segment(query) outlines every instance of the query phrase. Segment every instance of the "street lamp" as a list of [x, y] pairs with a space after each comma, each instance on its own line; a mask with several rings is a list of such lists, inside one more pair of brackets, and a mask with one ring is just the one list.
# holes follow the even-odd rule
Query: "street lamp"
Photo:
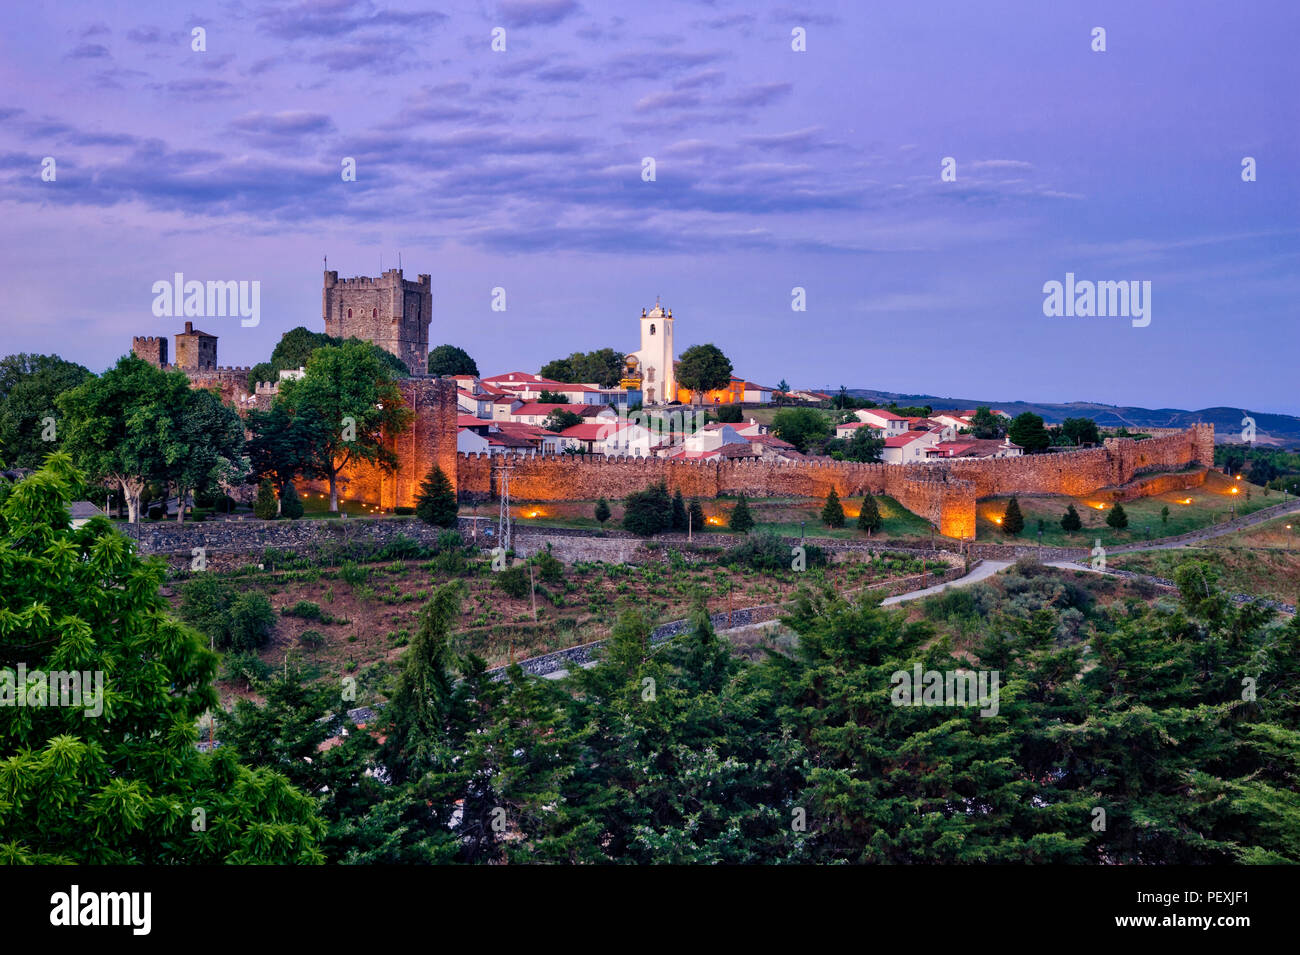
[[801, 531], [801, 543], [805, 537], [805, 529], [806, 521], [800, 521]]

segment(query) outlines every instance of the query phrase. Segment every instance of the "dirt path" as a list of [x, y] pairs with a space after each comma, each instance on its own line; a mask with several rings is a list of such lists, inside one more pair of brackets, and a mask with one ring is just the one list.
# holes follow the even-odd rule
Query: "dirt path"
[[1014, 562], [1004, 561], [982, 560], [971, 572], [956, 580], [906, 593], [889, 597], [883, 600], [881, 605], [886, 606], [925, 597], [939, 593], [950, 587], [963, 587], [983, 580], [1010, 566]]

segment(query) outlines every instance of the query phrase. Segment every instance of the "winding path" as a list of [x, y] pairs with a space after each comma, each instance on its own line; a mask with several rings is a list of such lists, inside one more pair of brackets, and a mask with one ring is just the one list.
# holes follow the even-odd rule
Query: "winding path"
[[982, 560], [965, 576], [949, 582], [885, 598], [880, 605], [887, 606], [928, 596], [939, 593], [950, 587], [963, 587], [983, 580], [1010, 566], [1014, 562], [1006, 561]]

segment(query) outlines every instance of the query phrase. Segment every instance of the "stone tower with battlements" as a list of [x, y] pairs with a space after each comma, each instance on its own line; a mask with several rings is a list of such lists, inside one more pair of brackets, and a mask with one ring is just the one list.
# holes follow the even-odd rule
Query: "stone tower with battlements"
[[353, 337], [372, 342], [402, 360], [414, 376], [427, 374], [429, 331], [432, 315], [431, 275], [420, 274], [417, 282], [405, 280], [401, 269], [389, 269], [378, 277], [357, 277], [339, 280], [338, 271], [325, 271], [322, 308], [326, 334], [344, 339]]

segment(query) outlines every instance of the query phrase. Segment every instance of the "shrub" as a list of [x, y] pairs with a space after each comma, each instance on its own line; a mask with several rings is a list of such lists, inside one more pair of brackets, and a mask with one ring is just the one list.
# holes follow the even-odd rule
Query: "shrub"
[[[725, 551], [718, 561], [722, 565], [739, 565], [753, 570], [771, 572], [791, 569], [792, 558], [791, 546], [787, 544], [774, 532], [764, 530], [756, 533]], [[827, 556], [824, 550], [814, 545], [804, 544], [806, 566], [824, 566], [827, 562]]]
[[293, 616], [308, 620], [322, 620], [323, 613], [321, 607], [314, 602], [302, 600], [290, 607], [282, 608], [281, 612], [282, 616]]
[[1105, 522], [1111, 527], [1117, 530], [1121, 530], [1128, 527], [1128, 519], [1125, 511], [1120, 503], [1116, 503], [1114, 507], [1108, 515]]
[[522, 598], [529, 595], [530, 589], [530, 583], [528, 571], [526, 566], [521, 565], [500, 571], [495, 574], [496, 581], [501, 590], [509, 596], [516, 598]]
[[738, 404], [724, 404], [717, 407], [717, 420], [722, 423], [741, 423], [743, 420], [743, 410]]
[[1001, 526], [1002, 531], [1008, 535], [1017, 535], [1024, 529], [1024, 519], [1019, 507], [1017, 498], [1013, 496], [1008, 502], [1003, 518]]
[[544, 580], [551, 582], [560, 581], [563, 577], [563, 563], [547, 550], [536, 555], [534, 562], [538, 575]]
[[406, 506], [398, 506], [394, 508], [394, 514], [400, 516], [410, 516], [415, 514], [415, 508]]
[[147, 513], [148, 518], [154, 520], [160, 520], [166, 518], [167, 512], [165, 504], [158, 504], [149, 507]]
[[258, 591], [238, 592], [233, 585], [222, 580], [213, 574], [203, 573], [183, 587], [180, 616], [209, 638], [211, 645], [217, 649], [241, 652], [256, 650], [268, 642], [274, 629], [275, 615], [266, 596]]
[[287, 482], [281, 496], [280, 507], [281, 516], [291, 520], [302, 518], [304, 511], [304, 505], [292, 482]]
[[669, 529], [672, 523], [672, 503], [665, 486], [662, 482], [645, 490], [631, 493], [626, 499], [623, 525], [626, 530], [640, 536], [649, 537]]
[[869, 492], [864, 498], [857, 520], [857, 527], [870, 533], [880, 529], [883, 523], [875, 498]]
[[303, 631], [299, 636], [299, 644], [310, 650], [316, 650], [323, 646], [326, 642], [325, 637], [321, 632], [314, 629], [309, 629]]
[[260, 484], [254, 506], [254, 513], [257, 518], [264, 520], [274, 520], [279, 515], [273, 486], [269, 479], [263, 479]]
[[360, 566], [353, 561], [345, 561], [340, 567], [338, 572], [340, 579], [354, 587], [361, 586], [368, 582], [371, 572], [369, 568]]
[[594, 515], [595, 519], [603, 526], [611, 515], [611, 511], [607, 501], [603, 496], [595, 504]]
[[267, 597], [259, 591], [249, 591], [238, 595], [230, 606], [227, 621], [227, 645], [233, 649], [251, 651], [265, 646], [275, 628], [275, 613]]

